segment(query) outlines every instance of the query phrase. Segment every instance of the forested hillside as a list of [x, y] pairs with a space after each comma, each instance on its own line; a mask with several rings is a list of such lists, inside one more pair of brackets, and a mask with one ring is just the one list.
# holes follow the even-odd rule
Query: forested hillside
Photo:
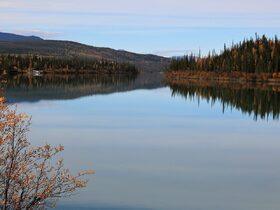
[[[20, 37], [22, 40], [1, 39], [0, 35], [0, 54], [4, 54], [6, 55], [10, 54], [17, 55], [31, 55], [45, 57], [53, 57], [67, 59], [79, 58], [83, 59], [92, 60], [105, 60], [112, 61], [120, 63], [129, 63], [134, 65], [141, 71], [162, 71], [168, 68], [171, 59], [163, 57], [150, 54], [142, 54], [134, 53], [123, 50], [115, 50], [110, 48], [98, 47], [91, 46], [75, 42], [69, 41], [48, 40], [44, 40], [39, 38], [34, 37], [30, 40], [21, 36]], [[6, 38], [12, 36], [6, 34]], [[13, 35], [16, 37], [19, 35]]]
[[30, 55], [26, 56], [12, 55], [0, 55], [0, 72], [6, 71], [6, 73], [13, 72], [26, 72], [34, 70], [40, 70], [46, 72], [65, 72], [63, 73], [72, 72], [82, 72], [86, 73], [86, 72], [90, 73], [94, 72], [103, 73], [137, 73], [137, 70], [134, 65], [126, 63], [118, 63], [113, 61], [99, 60], [95, 60], [83, 58], [64, 58], [46, 57]]

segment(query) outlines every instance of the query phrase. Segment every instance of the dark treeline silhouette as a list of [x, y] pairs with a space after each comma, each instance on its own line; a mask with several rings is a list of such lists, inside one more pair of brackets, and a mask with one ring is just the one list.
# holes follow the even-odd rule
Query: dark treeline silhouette
[[252, 38], [231, 46], [231, 47], [224, 46], [224, 50], [220, 54], [216, 54], [214, 50], [212, 53], [209, 52], [208, 56], [203, 56], [199, 55], [197, 56], [193, 54], [184, 56], [183, 57], [173, 58], [170, 67], [171, 70], [179, 70], [214, 71], [218, 71], [233, 72], [231, 71], [250, 73], [269, 73], [280, 72], [280, 42], [276, 36], [272, 39], [268, 39], [264, 34], [261, 38], [257, 34], [255, 39]]
[[17, 55], [0, 55], [0, 71], [15, 72], [21, 72], [35, 70], [52, 71], [57, 70], [70, 71], [99, 72], [114, 73], [123, 72], [136, 73], [137, 71], [134, 65], [126, 63], [119, 63], [112, 61], [101, 60], [97, 60], [82, 58], [72, 58], [74, 59], [66, 58], [44, 57], [40, 56], [30, 55], [23, 56]]
[[256, 121], [258, 118], [265, 119], [271, 118], [275, 120], [279, 120], [280, 106], [280, 91], [276, 91], [272, 88], [258, 88], [253, 86], [251, 87], [245, 87], [230, 85], [225, 86], [221, 85], [202, 84], [180, 84], [172, 83], [168, 85], [172, 91], [172, 97], [177, 95], [182, 96], [188, 100], [195, 100], [200, 101], [200, 99], [205, 99], [209, 104], [221, 103], [223, 108], [223, 113], [227, 108], [241, 110], [242, 112], [253, 116]]
[[0, 84], [0, 98], [1, 96], [1, 87], [3, 91], [2, 94], [9, 103], [32, 102], [37, 102], [41, 100], [69, 100], [87, 96], [109, 94], [130, 91], [140, 89], [150, 89], [159, 88], [164, 86], [162, 74], [149, 74], [142, 73], [140, 74], [45, 74], [41, 76], [34, 76], [31, 74], [16, 74], [5, 77]]
[[1, 86], [3, 90], [3, 93], [6, 99], [9, 103], [25, 101], [51, 100], [68, 99], [73, 99], [81, 97], [86, 96], [97, 94], [108, 94], [114, 92], [122, 91], [126, 86], [132, 85], [136, 79], [138, 75], [134, 74], [95, 74], [91, 75], [87, 74], [47, 74], [43, 76], [36, 77], [31, 75], [23, 74], [18, 74], [7, 77]]

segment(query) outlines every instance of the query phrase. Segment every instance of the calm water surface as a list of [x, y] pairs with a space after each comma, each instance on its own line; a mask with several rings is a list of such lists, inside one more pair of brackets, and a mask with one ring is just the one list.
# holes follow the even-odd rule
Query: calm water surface
[[103, 78], [91, 77], [23, 78], [17, 77], [9, 81], [5, 93], [10, 102], [18, 104], [18, 109], [32, 115], [33, 121], [30, 137], [33, 144], [40, 145], [47, 142], [51, 144], [63, 144], [66, 148], [63, 157], [71, 170], [93, 169], [97, 172], [90, 180], [89, 186], [74, 197], [61, 201], [57, 209], [150, 210], [278, 210], [280, 205], [280, 126], [278, 118], [280, 107], [280, 93], [272, 90], [238, 89], [203, 87], [165, 86], [161, 79], [161, 75], [146, 75], [139, 78]]

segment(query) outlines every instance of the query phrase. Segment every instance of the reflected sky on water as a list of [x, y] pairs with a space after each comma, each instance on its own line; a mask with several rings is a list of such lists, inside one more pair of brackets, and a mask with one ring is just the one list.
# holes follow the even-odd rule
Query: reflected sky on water
[[172, 210], [261, 210], [265, 209], [274, 210], [279, 209], [280, 181], [280, 161], [279, 121], [271, 118], [254, 120], [253, 117], [234, 108], [230, 108], [223, 110], [219, 101], [212, 105], [202, 96], [199, 101], [186, 99], [183, 95], [174, 95], [174, 89], [159, 83], [157, 87], [146, 89], [145, 86], [128, 90], [95, 95], [84, 95], [80, 97], [69, 99], [41, 99], [34, 102], [19, 100], [18, 109], [32, 115], [33, 121], [30, 136], [32, 143], [38, 145], [47, 142], [51, 144], [62, 144], [66, 147], [63, 154], [67, 167], [74, 171], [85, 169], [95, 169], [97, 174], [90, 178], [89, 186], [75, 197], [61, 201], [58, 209], [149, 210], [167, 209]]

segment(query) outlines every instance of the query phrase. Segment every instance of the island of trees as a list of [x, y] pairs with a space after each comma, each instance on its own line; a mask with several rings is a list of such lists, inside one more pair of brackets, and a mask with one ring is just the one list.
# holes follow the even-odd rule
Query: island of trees
[[20, 55], [6, 55], [2, 54], [0, 57], [0, 73], [23, 73], [30, 72], [34, 70], [43, 71], [41, 72], [48, 73], [54, 72], [57, 73], [137, 73], [137, 70], [134, 65], [127, 63], [118, 63], [114, 61], [102, 60], [96, 60], [78, 57], [74, 58], [47, 57], [32, 55], [28, 55], [24, 56]]
[[170, 70], [167, 74], [168, 77], [175, 77], [180, 71], [180, 75], [195, 77], [195, 75], [199, 78], [210, 78], [217, 77], [226, 79], [233, 78], [244, 78], [247, 80], [252, 80], [256, 81], [261, 80], [263, 81], [273, 79], [280, 81], [280, 42], [277, 37], [273, 38], [268, 38], [264, 35], [260, 38], [257, 34], [255, 39], [251, 38], [237, 44], [233, 44], [230, 48], [224, 45], [224, 49], [219, 55], [214, 51], [206, 56], [196, 55], [192, 54], [181, 57], [173, 58], [170, 65]]

